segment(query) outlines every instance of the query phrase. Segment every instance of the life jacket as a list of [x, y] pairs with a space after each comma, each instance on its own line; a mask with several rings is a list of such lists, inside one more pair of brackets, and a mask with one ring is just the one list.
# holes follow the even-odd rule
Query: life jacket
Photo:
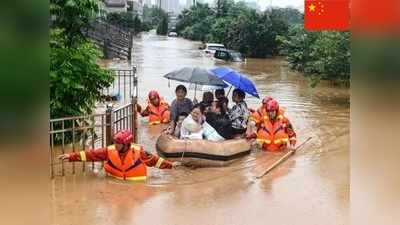
[[132, 144], [131, 149], [127, 152], [123, 162], [118, 151], [116, 150], [114, 145], [108, 146], [107, 149], [108, 159], [104, 166], [105, 172], [110, 176], [114, 177], [118, 179], [136, 181], [145, 181], [147, 173], [147, 168], [145, 164], [140, 160], [140, 153], [142, 149], [142, 146]]
[[[272, 123], [266, 113], [263, 113], [261, 118], [260, 125], [257, 132], [257, 140], [262, 146], [264, 150], [271, 151], [276, 151], [283, 150], [287, 145], [289, 141], [289, 136], [286, 129], [287, 123], [285, 119], [284, 115], [279, 112], [275, 121]], [[262, 113], [258, 111], [257, 113]]]
[[150, 125], [154, 125], [162, 123], [169, 123], [170, 121], [171, 114], [167, 103], [165, 102], [160, 98], [160, 104], [158, 107], [154, 106], [148, 99], [149, 118], [149, 123]]

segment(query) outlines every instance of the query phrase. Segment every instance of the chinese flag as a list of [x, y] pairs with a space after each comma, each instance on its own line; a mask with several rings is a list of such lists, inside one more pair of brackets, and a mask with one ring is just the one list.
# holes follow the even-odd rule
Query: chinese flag
[[341, 31], [348, 30], [349, 28], [350, 15], [349, 0], [305, 0], [304, 17], [304, 25], [305, 29], [310, 31], [317, 30], [336, 30]]

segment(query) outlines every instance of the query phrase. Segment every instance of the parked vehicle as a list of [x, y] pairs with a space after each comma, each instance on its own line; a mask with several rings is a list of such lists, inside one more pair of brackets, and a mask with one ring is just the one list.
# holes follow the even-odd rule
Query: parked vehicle
[[215, 58], [227, 61], [238, 62], [244, 62], [245, 60], [241, 53], [233, 50], [223, 49], [218, 49], [220, 50], [216, 50], [214, 54], [214, 58]]
[[170, 37], [177, 37], [178, 36], [176, 32], [169, 32], [168, 35]]
[[223, 44], [213, 43], [206, 43], [204, 50], [203, 50], [205, 54], [213, 56], [216, 50], [225, 49], [225, 46]]

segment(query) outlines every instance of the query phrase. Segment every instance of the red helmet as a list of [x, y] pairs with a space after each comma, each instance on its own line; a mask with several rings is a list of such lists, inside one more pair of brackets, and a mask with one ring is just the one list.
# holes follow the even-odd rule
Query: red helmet
[[272, 99], [267, 102], [267, 106], [266, 107], [267, 111], [277, 111], [279, 109], [279, 105], [277, 101], [273, 99]]
[[148, 96], [149, 100], [151, 97], [161, 98], [159, 96], [159, 93], [157, 91], [153, 90], [149, 92]]
[[273, 100], [273, 98], [269, 96], [265, 97], [264, 97], [262, 101], [262, 104], [266, 105], [270, 100]]
[[125, 144], [123, 145], [131, 144], [133, 141], [133, 136], [131, 132], [132, 131], [126, 130], [121, 130], [114, 135], [113, 140], [115, 144]]

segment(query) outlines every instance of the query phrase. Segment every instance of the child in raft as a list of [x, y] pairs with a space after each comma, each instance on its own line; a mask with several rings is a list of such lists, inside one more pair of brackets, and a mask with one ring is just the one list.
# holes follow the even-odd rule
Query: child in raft
[[178, 118], [176, 122], [175, 120], [176, 127], [175, 128], [174, 134], [173, 134], [176, 138], [180, 138], [180, 132], [183, 120], [189, 115], [185, 112], [183, 112], [181, 113], [180, 114]]
[[213, 93], [208, 91], [209, 92], [204, 92], [203, 94], [203, 98], [201, 102], [199, 103], [202, 104], [205, 108], [205, 113], [211, 111], [211, 107], [213, 100], [214, 102], [214, 97]]

